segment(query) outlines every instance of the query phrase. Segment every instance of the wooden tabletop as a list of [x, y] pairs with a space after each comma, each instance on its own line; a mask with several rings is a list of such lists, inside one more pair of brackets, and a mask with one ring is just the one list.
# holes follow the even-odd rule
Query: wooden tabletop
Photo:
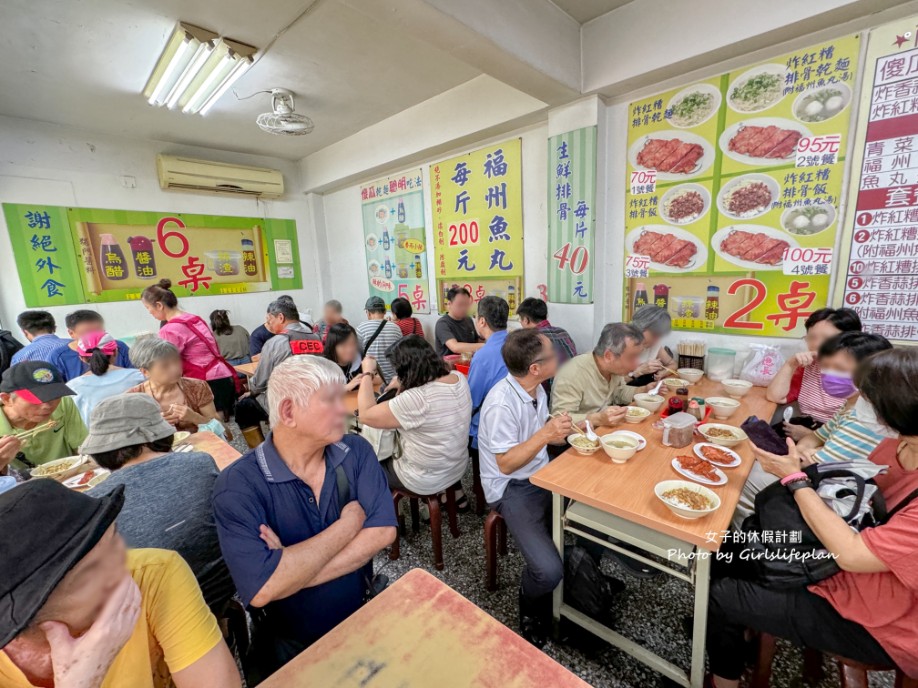
[[[695, 520], [684, 519], [673, 514], [654, 494], [654, 487], [659, 481], [684, 478], [671, 467], [672, 458], [682, 455], [693, 455], [692, 446], [703, 439], [696, 435], [693, 444], [677, 449], [662, 445], [662, 431], [651, 427], [659, 418], [659, 411], [638, 424], [622, 424], [613, 428], [599, 428], [596, 433], [602, 435], [619, 430], [632, 430], [647, 439], [647, 446], [624, 464], [614, 464], [602, 449], [590, 456], [584, 456], [570, 449], [531, 477], [531, 482], [543, 488], [714, 552], [719, 548], [723, 531], [728, 528], [743, 486], [754, 462], [750, 442], [746, 441], [733, 448], [743, 459], [741, 466], [722, 469], [729, 481], [723, 486], [707, 486], [720, 496], [722, 504], [718, 510], [708, 516]], [[769, 422], [776, 406], [765, 399], [765, 388], [754, 387], [741, 400], [741, 405], [728, 420], [719, 421], [710, 416], [708, 421], [738, 426], [753, 414]], [[727, 396], [719, 383], [705, 379], [689, 388], [689, 397]], [[717, 533], [716, 542], [711, 542], [710, 533]], [[660, 395], [669, 396], [662, 389]]]
[[258, 365], [257, 361], [245, 364], [241, 364], [233, 366], [236, 371], [248, 377], [252, 377], [254, 375]]
[[213, 458], [219, 470], [222, 471], [242, 456], [238, 451], [229, 444], [214, 433], [210, 431], [200, 431], [190, 435], [190, 437], [185, 441], [197, 450], [208, 454]]
[[413, 569], [260, 685], [264, 688], [351, 688], [357, 686], [365, 688], [553, 688], [590, 688], [586, 683], [436, 578], [422, 569]]

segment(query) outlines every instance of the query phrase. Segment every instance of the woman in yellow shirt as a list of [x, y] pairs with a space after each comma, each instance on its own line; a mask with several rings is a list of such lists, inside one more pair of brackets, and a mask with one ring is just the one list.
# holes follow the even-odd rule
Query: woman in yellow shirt
[[[7, 688], [166, 688], [171, 680], [177, 688], [238, 688], [241, 684], [239, 672], [188, 566], [176, 552], [152, 549], [127, 550], [113, 523], [124, 501], [121, 489], [99, 500], [70, 490], [51, 480], [33, 480], [0, 495], [0, 531], [11, 534], [0, 569], [0, 685]], [[36, 537], [22, 537], [31, 531]]]

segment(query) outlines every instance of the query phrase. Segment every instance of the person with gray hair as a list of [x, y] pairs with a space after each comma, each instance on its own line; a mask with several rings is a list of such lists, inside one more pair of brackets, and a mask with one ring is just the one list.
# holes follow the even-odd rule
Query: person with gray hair
[[628, 386], [628, 374], [637, 367], [642, 349], [643, 335], [640, 330], [627, 323], [613, 323], [605, 326], [593, 351], [573, 358], [559, 370], [552, 387], [552, 415], [568, 412], [574, 421], [578, 422], [588, 419], [594, 427], [615, 425], [623, 421], [626, 411], [624, 407], [629, 404], [639, 388]]
[[250, 686], [274, 671], [359, 608], [364, 603], [367, 580], [372, 578], [372, 558], [396, 538], [397, 520], [386, 477], [370, 444], [358, 435], [345, 435], [344, 375], [334, 362], [318, 356], [295, 356], [281, 363], [267, 385], [272, 434], [265, 442], [236, 461], [218, 476], [212, 501], [222, 552], [243, 603], [254, 610], [253, 675], [247, 676]]
[[183, 377], [181, 356], [177, 347], [168, 341], [149, 335], [138, 339], [130, 351], [131, 362], [146, 378], [144, 382], [127, 390], [127, 393], [142, 393], [151, 396], [160, 406], [164, 419], [181, 431], [197, 432], [199, 427], [218, 419], [212, 390], [205, 381]]
[[239, 399], [235, 408], [235, 417], [250, 447], [255, 447], [263, 441], [260, 423], [268, 420], [266, 392], [272, 375], [276, 367], [291, 356], [301, 354], [320, 354], [324, 351], [321, 338], [299, 320], [299, 315], [296, 305], [289, 297], [281, 296], [268, 305], [266, 315], [265, 326], [273, 336], [264, 344], [255, 373], [249, 381], [249, 394]]
[[673, 366], [675, 362], [672, 355], [667, 348], [663, 346], [662, 341], [672, 330], [671, 316], [665, 308], [653, 305], [645, 305], [634, 312], [631, 324], [643, 334], [643, 349], [640, 359], [640, 365], [630, 374], [632, 386], [642, 386], [653, 382], [664, 368]]
[[326, 340], [328, 332], [332, 326], [340, 323], [349, 324], [347, 320], [343, 316], [343, 306], [341, 302], [335, 299], [331, 299], [324, 304], [323, 319], [316, 323], [315, 331], [321, 338], [323, 342]]

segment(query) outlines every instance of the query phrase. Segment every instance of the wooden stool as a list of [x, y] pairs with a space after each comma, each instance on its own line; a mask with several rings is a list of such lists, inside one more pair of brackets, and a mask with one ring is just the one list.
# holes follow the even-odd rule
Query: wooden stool
[[[444, 492], [430, 495], [420, 495], [407, 490], [394, 488], [392, 494], [395, 509], [398, 514], [400, 500], [406, 497], [410, 502], [410, 507], [413, 532], [418, 533], [420, 528], [419, 504], [422, 499], [426, 501], [429, 509], [431, 532], [434, 556], [434, 565], [437, 570], [444, 570], [442, 543], [442, 521], [440, 497]], [[461, 488], [461, 483], [456, 483], [445, 491], [447, 512], [450, 532], [454, 538], [458, 538], [460, 534], [458, 526], [458, 511], [455, 498], [455, 491]], [[389, 560], [397, 560], [400, 556], [400, 549], [399, 534], [390, 549]], [[404, 530], [404, 518], [399, 514], [400, 531]]]
[[[838, 665], [842, 688], [868, 688], [868, 671], [895, 671], [895, 688], [918, 688], [918, 679], [909, 678], [897, 667], [865, 664], [836, 655], [829, 655]], [[776, 640], [774, 636], [761, 632], [758, 658], [750, 682], [750, 688], [769, 688], [770, 672], [776, 649]], [[822, 653], [811, 648], [804, 648], [804, 660], [803, 681], [812, 684], [818, 683], [823, 678]]]
[[497, 590], [497, 555], [505, 556], [507, 552], [507, 531], [505, 521], [497, 511], [491, 510], [486, 519], [484, 525], [484, 533], [486, 560], [486, 590], [491, 591]]

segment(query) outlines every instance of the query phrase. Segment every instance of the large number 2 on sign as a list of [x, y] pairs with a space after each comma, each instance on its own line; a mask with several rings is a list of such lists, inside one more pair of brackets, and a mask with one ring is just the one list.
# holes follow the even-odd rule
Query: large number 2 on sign
[[[182, 233], [178, 231], [164, 231], [165, 227], [171, 223], [176, 225], [182, 229], [187, 229], [181, 219], [173, 217], [166, 217], [161, 219], [157, 225], [157, 241], [162, 251], [168, 256], [174, 258], [182, 258], [189, 252], [189, 244], [186, 236]], [[167, 245], [167, 241], [173, 237], [181, 241], [182, 247], [179, 252], [174, 252], [170, 251]]]
[[731, 295], [736, 294], [739, 289], [746, 286], [752, 287], [756, 292], [752, 299], [745, 305], [726, 318], [722, 327], [728, 328], [749, 329], [760, 330], [764, 328], [763, 324], [759, 322], [740, 322], [739, 319], [744, 317], [760, 305], [765, 300], [767, 293], [767, 289], [761, 281], [749, 278], [745, 278], [733, 282], [728, 289], [727, 293]]
[[584, 246], [579, 246], [571, 251], [572, 244], [569, 242], [556, 251], [553, 256], [559, 263], [558, 268], [562, 270], [569, 268], [573, 274], [580, 275], [585, 271], [589, 263], [589, 250]]
[[467, 224], [464, 222], [457, 224], [451, 224], [448, 229], [450, 234], [449, 246], [453, 246], [471, 244], [478, 244], [479, 240], [479, 227], [477, 222], [473, 220]]

